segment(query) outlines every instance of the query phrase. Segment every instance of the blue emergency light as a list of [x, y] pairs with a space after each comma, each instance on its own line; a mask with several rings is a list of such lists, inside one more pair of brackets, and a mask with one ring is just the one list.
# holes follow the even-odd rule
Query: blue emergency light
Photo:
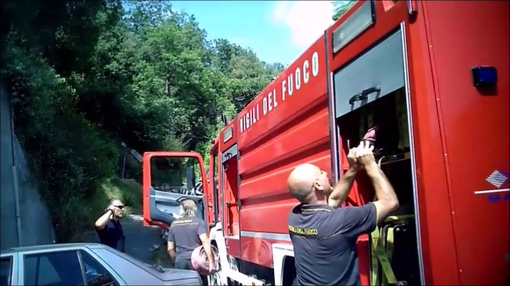
[[483, 88], [492, 87], [496, 86], [497, 82], [497, 71], [495, 67], [489, 66], [476, 66], [478, 67], [474, 67], [471, 69], [473, 80], [473, 84], [478, 88]]

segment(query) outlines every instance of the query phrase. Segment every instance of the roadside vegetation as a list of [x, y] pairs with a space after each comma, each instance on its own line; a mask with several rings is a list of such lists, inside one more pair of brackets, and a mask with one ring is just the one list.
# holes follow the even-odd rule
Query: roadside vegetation
[[[109, 197], [119, 197], [133, 210], [141, 207], [141, 167], [137, 161], [129, 159], [121, 172], [122, 158], [126, 153], [122, 143], [139, 152], [162, 150], [194, 150], [206, 155], [212, 138], [222, 125], [222, 116], [231, 119], [285, 67], [279, 63], [267, 63], [259, 60], [254, 52], [223, 39], [210, 39], [193, 16], [175, 11], [167, 1], [131, 1], [109, 0], [77, 1], [64, 0], [44, 1], [10, 1], [0, 3], [1, 41], [1, 71], [2, 85], [10, 96], [16, 134], [28, 158], [40, 192], [50, 211], [58, 242], [66, 242], [92, 225], [93, 220], [102, 212]], [[347, 6], [335, 4], [337, 18]], [[118, 179], [122, 172], [125, 179]]]
[[343, 0], [339, 1], [331, 1], [331, 2], [333, 9], [333, 14], [332, 19], [336, 21], [338, 19], [350, 9], [356, 2], [357, 1], [351, 0]]
[[1, 1], [2, 34], [1, 67], [2, 84], [11, 97], [15, 132], [29, 160], [41, 194], [51, 213], [58, 241], [65, 242], [91, 225], [96, 216], [102, 212], [109, 197], [120, 197], [130, 208], [141, 208], [140, 166], [135, 163], [127, 164], [126, 177], [133, 180], [118, 180], [123, 152], [122, 142], [140, 153], [151, 150], [194, 150], [205, 154], [215, 134], [222, 125], [221, 115], [231, 118], [283, 69], [283, 64], [262, 62], [252, 51], [223, 39], [210, 39], [192, 15], [174, 11], [167, 2], [157, 1], [54, 1]]

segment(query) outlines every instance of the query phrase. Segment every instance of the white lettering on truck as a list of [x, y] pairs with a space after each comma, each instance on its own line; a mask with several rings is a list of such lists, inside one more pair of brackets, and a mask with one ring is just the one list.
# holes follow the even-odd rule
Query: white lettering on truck
[[294, 71], [287, 70], [288, 76], [281, 81], [281, 90], [278, 97], [277, 94], [277, 85], [258, 102], [249, 109], [244, 115], [239, 118], [239, 129], [241, 133], [243, 133], [260, 120], [260, 115], [264, 116], [268, 114], [279, 106], [280, 102], [283, 102], [292, 96], [294, 92], [300, 90], [301, 87], [307, 84], [310, 80], [310, 78], [314, 78], [318, 76], [319, 72], [319, 56], [318, 52], [314, 52], [311, 57], [311, 61], [305, 60], [302, 64], [297, 66]]

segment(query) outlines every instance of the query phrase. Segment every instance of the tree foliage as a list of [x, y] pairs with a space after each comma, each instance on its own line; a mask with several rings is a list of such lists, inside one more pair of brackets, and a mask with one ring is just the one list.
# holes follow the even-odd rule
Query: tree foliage
[[338, 19], [354, 5], [356, 1], [354, 0], [345, 0], [343, 1], [331, 1], [334, 10], [332, 19], [335, 21]]
[[4, 1], [0, 4], [3, 24], [2, 39], [6, 44], [2, 52], [2, 82], [11, 97], [15, 118], [15, 130], [38, 175], [40, 189], [50, 209], [59, 240], [66, 241], [78, 226], [88, 211], [80, 207], [81, 202], [96, 195], [98, 182], [114, 176], [117, 171], [121, 141], [141, 153], [151, 150], [195, 150], [205, 153], [211, 140], [221, 126], [221, 114], [231, 118], [283, 69], [283, 65], [266, 63], [258, 59], [254, 52], [223, 39], [210, 40], [193, 15], [175, 11], [168, 3], [160, 1], [135, 1], [123, 2], [117, 0], [75, 1], [56, 0], [52, 1]]

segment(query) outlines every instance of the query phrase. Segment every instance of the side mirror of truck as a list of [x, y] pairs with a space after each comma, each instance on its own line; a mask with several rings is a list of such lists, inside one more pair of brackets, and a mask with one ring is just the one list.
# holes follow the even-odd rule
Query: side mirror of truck
[[[145, 226], [152, 225], [156, 225], [164, 228], [168, 227], [175, 219], [174, 214], [179, 214], [181, 202], [185, 200], [191, 200], [195, 202], [196, 207], [195, 216], [205, 220], [205, 200], [202, 194], [207, 194], [207, 186], [205, 169], [202, 157], [199, 153], [193, 152], [146, 152], [143, 156], [143, 223]], [[191, 194], [182, 188], [183, 181], [186, 180], [187, 189], [193, 189], [196, 184], [195, 170], [199, 169], [199, 178], [203, 189], [200, 194]], [[163, 160], [168, 162], [163, 164], [169, 168], [158, 168]], [[196, 167], [185, 167], [191, 165]]]

